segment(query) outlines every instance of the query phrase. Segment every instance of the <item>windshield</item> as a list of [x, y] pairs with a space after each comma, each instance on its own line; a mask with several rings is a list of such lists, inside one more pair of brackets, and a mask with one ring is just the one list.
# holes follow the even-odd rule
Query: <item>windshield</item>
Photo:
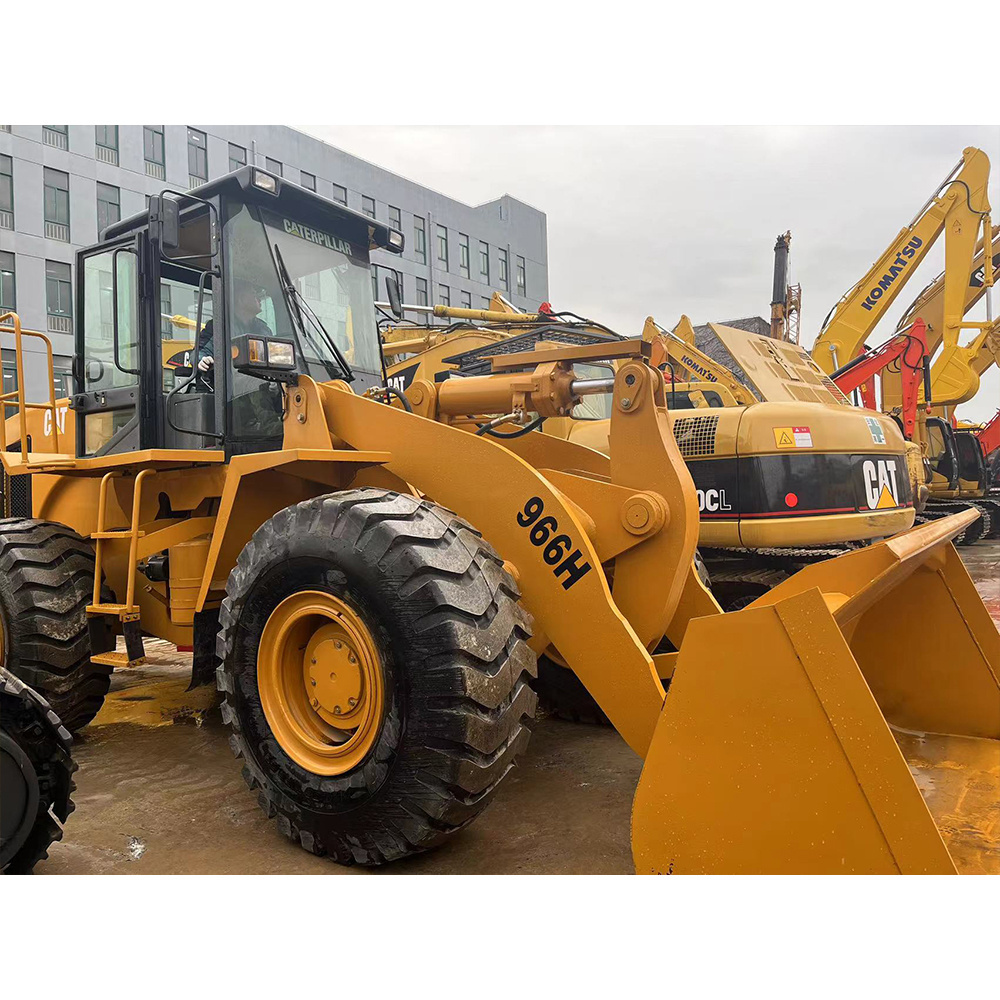
[[[321, 381], [345, 377], [334, 351], [323, 334], [305, 314], [300, 325], [293, 321], [283, 297], [276, 262], [281, 259], [295, 288], [325, 328], [327, 334], [352, 367], [368, 373], [378, 373], [381, 369], [367, 249], [279, 214], [244, 205], [226, 224], [231, 292], [234, 297], [233, 333], [267, 329], [272, 336], [294, 339], [305, 369], [311, 376]], [[243, 318], [240, 308], [241, 289], [254, 288], [259, 305], [255, 317]]]

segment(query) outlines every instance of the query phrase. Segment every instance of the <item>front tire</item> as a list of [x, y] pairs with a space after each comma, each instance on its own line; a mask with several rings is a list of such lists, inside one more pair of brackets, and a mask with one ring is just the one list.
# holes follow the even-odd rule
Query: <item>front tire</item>
[[391, 491], [360, 489], [316, 498], [282, 510], [257, 530], [231, 573], [220, 617], [218, 684], [224, 693], [223, 718], [230, 727], [233, 750], [244, 762], [244, 778], [284, 834], [312, 852], [345, 863], [380, 864], [436, 846], [473, 820], [486, 806], [526, 745], [537, 698], [529, 684], [537, 669], [529, 647], [530, 619], [518, 602], [519, 592], [498, 555], [467, 523], [439, 506]]
[[99, 625], [102, 649], [92, 649], [86, 607], [92, 602], [95, 556], [90, 543], [65, 525], [41, 520], [15, 518], [0, 520], [0, 617], [2, 621], [2, 665], [43, 696], [70, 732], [77, 732], [97, 715], [109, 688], [111, 668], [91, 663], [91, 654], [115, 648], [112, 629]]

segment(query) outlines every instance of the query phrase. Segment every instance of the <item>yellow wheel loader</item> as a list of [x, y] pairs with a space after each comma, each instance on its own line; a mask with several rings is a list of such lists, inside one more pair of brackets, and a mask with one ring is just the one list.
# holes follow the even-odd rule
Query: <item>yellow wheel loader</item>
[[[65, 635], [91, 624], [89, 662], [107, 671], [141, 663], [146, 634], [194, 647], [194, 681], [215, 680], [224, 696], [223, 714], [248, 784], [284, 834], [314, 853], [364, 865], [392, 861], [459, 835], [496, 793], [529, 739], [536, 655], [555, 654], [575, 673], [644, 764], [631, 819], [637, 872], [950, 872], [988, 868], [995, 857], [996, 804], [980, 791], [996, 780], [1000, 727], [1000, 637], [950, 541], [973, 514], [943, 520], [804, 570], [740, 612], [724, 614], [693, 570], [699, 513], [694, 485], [669, 426], [668, 393], [641, 340], [506, 353], [483, 376], [412, 383], [401, 400], [385, 386], [372, 304], [369, 250], [402, 250], [402, 234], [252, 166], [181, 195], [154, 196], [148, 211], [107, 228], [99, 245], [79, 252], [76, 379], [72, 432], [59, 433], [54, 394], [38, 404], [25, 399], [23, 366], [5, 404], [12, 412], [1, 458], [10, 479], [29, 478], [38, 545], [4, 541], [3, 570], [32, 594], [33, 607], [0, 594], [7, 667], [28, 674]], [[161, 373], [161, 277], [214, 295], [213, 324], [200, 330], [192, 374], [165, 393]], [[476, 429], [566, 415], [584, 397], [611, 397], [608, 455], [544, 433], [500, 441]], [[86, 289], [91, 273], [109, 272], [114, 288], [110, 323]], [[69, 568], [92, 542], [90, 597], [82, 603]], [[587, 378], [585, 365], [616, 363], [612, 378]], [[50, 434], [32, 433], [31, 417], [47, 412]], [[123, 649], [108, 649], [107, 626], [123, 634]], [[19, 321], [2, 316], [21, 354]]]

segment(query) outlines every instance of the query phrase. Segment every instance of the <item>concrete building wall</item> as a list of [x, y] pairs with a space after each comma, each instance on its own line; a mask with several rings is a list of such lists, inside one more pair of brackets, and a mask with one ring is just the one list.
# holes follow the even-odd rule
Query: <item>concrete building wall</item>
[[[478, 206], [469, 206], [287, 126], [191, 125], [207, 136], [207, 163], [209, 180], [228, 172], [230, 143], [245, 148], [247, 161], [266, 168], [266, 157], [281, 162], [283, 177], [300, 184], [303, 170], [316, 177], [317, 194], [335, 199], [336, 185], [346, 189], [348, 206], [363, 212], [365, 196], [374, 199], [376, 220], [390, 223], [389, 206], [399, 208], [406, 247], [402, 258], [382, 252], [372, 253], [374, 263], [402, 273], [404, 304], [418, 304], [418, 281], [425, 281], [430, 304], [440, 300], [440, 286], [447, 287], [451, 304], [482, 307], [495, 289], [522, 309], [533, 309], [548, 298], [546, 214], [507, 195]], [[73, 336], [52, 331], [46, 307], [45, 261], [73, 264], [76, 250], [98, 239], [97, 188], [99, 181], [120, 189], [121, 218], [144, 210], [147, 197], [165, 188], [188, 189], [188, 126], [163, 125], [165, 179], [149, 176], [144, 156], [143, 125], [118, 126], [118, 165], [98, 160], [94, 126], [69, 126], [67, 150], [47, 143], [42, 125], [29, 126], [0, 126], [0, 154], [13, 158], [14, 228], [0, 230], [0, 250], [14, 254], [16, 271], [16, 307], [25, 327], [50, 333], [60, 369], [67, 370], [73, 349]], [[45, 166], [69, 174], [70, 226], [69, 242], [46, 238], [43, 207], [43, 178]], [[40, 359], [26, 364], [26, 377], [36, 398], [42, 388], [43, 367]], [[415, 219], [424, 219], [427, 249], [424, 261], [419, 259], [414, 236]], [[438, 260], [437, 228], [447, 227], [448, 264]], [[469, 269], [466, 275], [460, 267], [460, 235], [469, 239]], [[480, 274], [480, 242], [489, 247], [489, 281]], [[507, 285], [500, 282], [500, 251], [508, 253]], [[3, 350], [5, 383], [10, 381], [13, 351]], [[524, 260], [525, 286], [522, 294], [517, 284], [518, 257]], [[25, 348], [38, 351], [38, 342], [25, 341]], [[379, 298], [385, 297], [380, 271]]]

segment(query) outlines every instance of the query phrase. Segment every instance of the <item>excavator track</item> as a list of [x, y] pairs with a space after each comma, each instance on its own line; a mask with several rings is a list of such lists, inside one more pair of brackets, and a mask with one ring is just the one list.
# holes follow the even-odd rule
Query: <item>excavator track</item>
[[[994, 507], [983, 505], [979, 502], [955, 501], [941, 501], [931, 500], [921, 513], [916, 516], [915, 525], [929, 523], [972, 508], [980, 512], [980, 518], [972, 523], [954, 538], [954, 545], [959, 546], [972, 545], [986, 537], [991, 537], [990, 532], [995, 524], [999, 524], [991, 514]], [[996, 512], [996, 517], [1000, 517], [1000, 508]]]

